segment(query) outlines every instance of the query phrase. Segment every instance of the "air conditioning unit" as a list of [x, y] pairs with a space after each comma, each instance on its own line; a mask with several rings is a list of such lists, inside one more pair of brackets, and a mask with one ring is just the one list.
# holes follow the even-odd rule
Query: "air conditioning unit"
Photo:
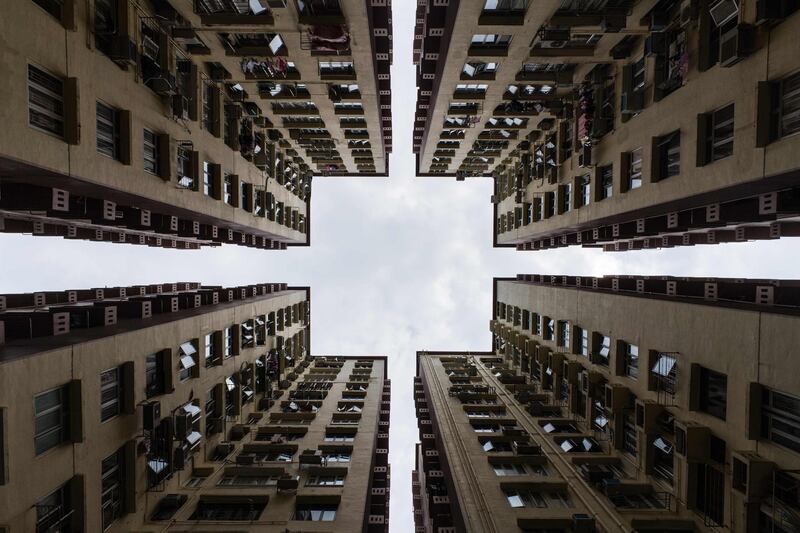
[[184, 469], [187, 457], [186, 458], [186, 453], [183, 447], [179, 447], [175, 449], [173, 456], [173, 462], [172, 466], [174, 471], [180, 471]]
[[623, 385], [615, 384], [605, 384], [605, 407], [614, 411], [618, 411], [627, 406], [629, 401], [630, 396], [629, 389]]
[[567, 42], [568, 41], [547, 41], [543, 40], [538, 43], [541, 48], [550, 49], [557, 49], [564, 48]]
[[236, 464], [239, 465], [250, 465], [254, 464], [255, 456], [253, 455], [243, 455], [241, 454], [236, 457]]
[[736, 0], [720, 0], [710, 7], [709, 12], [716, 26], [719, 27], [738, 16], [739, 11], [739, 7]]
[[180, 412], [176, 413], [174, 418], [175, 428], [175, 432], [176, 438], [181, 439], [185, 438], [192, 430], [192, 417], [189, 413]]
[[284, 474], [277, 480], [277, 489], [279, 493], [293, 492], [296, 491], [299, 485], [299, 476], [293, 476], [290, 474]]
[[540, 40], [544, 45], [544, 42], [564, 42], [569, 41], [571, 37], [569, 29], [542, 29], [538, 35]]
[[154, 430], [159, 425], [161, 418], [161, 408], [160, 401], [150, 401], [142, 405], [143, 411], [143, 428], [146, 430]]
[[723, 67], [729, 67], [737, 63], [752, 53], [754, 49], [754, 40], [755, 36], [754, 27], [744, 24], [739, 24], [720, 37], [720, 65]]
[[679, 13], [681, 26], [685, 27], [693, 21], [697, 20], [699, 15], [699, 4], [698, 0], [683, 0], [681, 4]]
[[634, 90], [621, 93], [620, 109], [623, 114], [633, 114], [642, 110], [644, 106], [644, 91], [632, 91]]
[[670, 23], [669, 13], [660, 9], [655, 8], [650, 13], [650, 22], [649, 26], [651, 32], [663, 32], [667, 27]]
[[188, 97], [180, 94], [174, 94], [172, 97], [172, 108], [173, 116], [176, 117], [184, 118], [188, 117], [189, 110], [189, 106], [190, 102]]
[[135, 65], [138, 58], [138, 51], [136, 43], [130, 39], [127, 35], [114, 35], [111, 40], [109, 50], [109, 57], [115, 62], [126, 65]]
[[149, 85], [153, 91], [162, 96], [171, 96], [176, 95], [176, 80], [174, 75], [170, 73], [163, 73], [158, 77], [150, 80]]
[[674, 421], [675, 437], [675, 452], [692, 462], [703, 462], [709, 459], [710, 455], [710, 432], [709, 428], [695, 423]]
[[626, 13], [620, 13], [618, 14], [606, 14], [601, 23], [601, 28], [603, 33], [617, 33], [626, 28]]
[[735, 450], [732, 454], [732, 489], [744, 495], [745, 501], [749, 503], [756, 503], [770, 495], [775, 465], [750, 451], [736, 452]]
[[784, 19], [800, 7], [798, 0], [757, 0], [756, 5], [756, 24], [770, 23], [774, 23]]
[[595, 520], [592, 516], [585, 514], [574, 514], [572, 517], [572, 533], [592, 533], [596, 530], [595, 527]]
[[665, 407], [651, 400], [643, 400], [637, 399], [635, 406], [635, 415], [636, 426], [646, 433], [650, 433], [656, 431], [658, 428], [658, 417], [664, 410]]

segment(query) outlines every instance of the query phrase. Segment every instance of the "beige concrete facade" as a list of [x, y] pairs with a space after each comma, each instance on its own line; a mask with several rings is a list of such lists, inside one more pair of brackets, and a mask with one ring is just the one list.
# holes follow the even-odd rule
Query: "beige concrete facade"
[[[614, 251], [778, 238], [797, 234], [795, 190], [800, 163], [791, 91], [800, 65], [796, 39], [800, 24], [794, 3], [742, 0], [723, 18], [719, 2], [703, 1], [494, 2], [459, 0], [419, 4], [415, 49], [419, 88], [414, 140], [419, 175], [491, 176], [494, 180], [495, 245], [534, 250], [572, 245], [595, 246]], [[467, 46], [475, 35], [510, 37], [508, 46]], [[494, 72], [467, 77], [463, 65], [477, 62], [496, 63]], [[491, 122], [508, 118], [521, 122], [503, 128]], [[447, 117], [465, 119], [462, 125], [446, 124]]]
[[[4, 296], [0, 318], [6, 338], [0, 349], [0, 531], [7, 533], [38, 531], [91, 532], [100, 531], [387, 531], [389, 495], [388, 437], [390, 392], [385, 357], [310, 356], [310, 289], [274, 284], [224, 289], [183, 283], [143, 287], [113, 288]], [[43, 412], [53, 391], [63, 391], [56, 419]], [[145, 305], [153, 315], [126, 319]], [[106, 380], [109, 371], [118, 369], [117, 380]], [[89, 316], [90, 328], [81, 327], [80, 318]], [[105, 325], [91, 323], [100, 308], [99, 318]], [[47, 324], [59, 325], [55, 336]]]
[[[2, 19], [4, 74], [0, 88], [5, 104], [0, 112], [5, 127], [0, 135], [0, 230], [189, 249], [224, 243], [275, 249], [308, 244], [312, 176], [354, 174], [386, 177], [391, 140], [390, 120], [391, 6], [384, 2], [349, 0], [322, 2], [221, 2], [201, 0], [143, 1], [11, 0]], [[104, 136], [113, 130], [113, 147], [101, 152], [98, 131]], [[98, 104], [114, 112], [112, 124], [101, 124]], [[270, 71], [244, 71], [243, 63], [269, 65]], [[338, 88], [342, 83], [351, 86], [347, 94]], [[346, 121], [363, 117], [356, 127]], [[145, 129], [152, 134], [152, 142], [145, 141]]]
[[[635, 277], [578, 278], [565, 276], [520, 275], [517, 279], [495, 278], [491, 352], [419, 352], [415, 394], [421, 443], [413, 479], [416, 531], [660, 531], [797, 532], [800, 528], [800, 390], [791, 363], [797, 316], [796, 283], [786, 281]], [[552, 498], [554, 490], [569, 497]]]

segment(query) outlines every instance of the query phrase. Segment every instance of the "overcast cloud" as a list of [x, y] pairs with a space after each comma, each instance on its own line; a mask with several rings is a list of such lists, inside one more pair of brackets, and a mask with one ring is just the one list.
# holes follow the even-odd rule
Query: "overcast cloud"
[[392, 382], [391, 461], [392, 468], [391, 523], [394, 533], [413, 531], [410, 479], [417, 433], [412, 394], [416, 350], [489, 350], [492, 276], [512, 276], [518, 273], [544, 273], [596, 275], [621, 273], [780, 278], [795, 277], [798, 254], [795, 240], [709, 246], [657, 251], [610, 254], [577, 248], [543, 252], [523, 252], [491, 248], [491, 181], [480, 178], [458, 183], [452, 179], [414, 179], [414, 161], [410, 146], [415, 90], [411, 52], [415, 4], [409, 0], [394, 1], [394, 147], [390, 179], [315, 179], [313, 186], [312, 247], [270, 252], [230, 246], [198, 251], [176, 251], [40, 237], [0, 236], [0, 293], [180, 281], [230, 285], [258, 282], [281, 282], [312, 287], [312, 349], [315, 354], [388, 355]]

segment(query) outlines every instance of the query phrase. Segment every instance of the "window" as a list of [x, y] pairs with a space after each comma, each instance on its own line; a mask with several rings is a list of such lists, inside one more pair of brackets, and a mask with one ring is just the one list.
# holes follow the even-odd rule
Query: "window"
[[121, 160], [120, 139], [121, 128], [120, 125], [120, 112], [116, 109], [97, 101], [96, 107], [97, 121], [97, 151], [102, 154], [117, 160]]
[[623, 356], [624, 358], [622, 362], [625, 375], [634, 379], [638, 379], [639, 369], [639, 351], [638, 346], [626, 342], [622, 343], [623, 347]]
[[203, 128], [214, 134], [217, 128], [217, 117], [215, 95], [215, 86], [209, 83], [204, 83], [202, 87], [202, 104]]
[[225, 387], [225, 414], [227, 417], [231, 417], [235, 415], [239, 406], [239, 398], [237, 392], [238, 378], [236, 374], [226, 377], [224, 385]]
[[120, 29], [119, 23], [118, 2], [115, 0], [95, 0], [94, 25], [95, 47], [103, 53], [107, 55], [111, 55], [113, 38], [117, 34]]
[[293, 520], [306, 521], [331, 521], [335, 520], [338, 506], [336, 505], [308, 504], [298, 504], [294, 512]]
[[548, 317], [543, 317], [544, 325], [544, 334], [543, 336], [544, 340], [554, 340], [555, 332], [555, 320]]
[[196, 182], [195, 184], [196, 175], [192, 168], [192, 152], [188, 146], [186, 145], [179, 144], [177, 148], [177, 156], [176, 160], [177, 166], [177, 170], [178, 186], [188, 189], [195, 190], [196, 188]]
[[325, 442], [353, 442], [356, 434], [326, 434], [325, 438]]
[[228, 358], [232, 356], [234, 352], [233, 332], [232, 327], [227, 327], [222, 331], [223, 349], [223, 358]]
[[194, 512], [189, 518], [189, 520], [217, 521], [253, 521], [258, 519], [266, 506], [266, 502], [255, 496], [244, 498], [217, 498], [213, 501], [205, 500], [201, 499]]
[[627, 189], [630, 190], [641, 187], [642, 183], [642, 162], [643, 152], [642, 148], [638, 148], [638, 149], [622, 154], [627, 157]]
[[147, 355], [145, 363], [145, 377], [146, 395], [148, 398], [165, 393], [164, 373], [163, 364], [165, 356], [163, 352], [159, 352]]
[[54, 531], [72, 531], [72, 516], [73, 512], [70, 495], [70, 485], [68, 482], [52, 493], [36, 503], [36, 533], [50, 533]]
[[494, 62], [466, 62], [462, 70], [462, 77], [471, 78], [475, 78], [480, 76], [493, 78], [498, 68], [498, 63]]
[[178, 376], [180, 381], [185, 381], [192, 377], [197, 377], [196, 373], [197, 367], [197, 349], [194, 341], [189, 341], [182, 343], [179, 347], [179, 369]]
[[34, 397], [35, 414], [34, 427], [35, 425], [34, 445], [37, 456], [67, 441], [69, 432], [69, 403], [68, 399], [69, 387], [63, 386], [40, 394]]
[[319, 61], [319, 71], [321, 75], [332, 74], [355, 74], [354, 65], [352, 61]]
[[599, 187], [598, 192], [599, 196], [599, 200], [604, 200], [613, 196], [613, 169], [612, 165], [606, 165], [598, 168], [599, 180]]
[[318, 475], [309, 476], [306, 482], [306, 486], [343, 486], [345, 475], [326, 475], [322, 474]]
[[204, 336], [204, 345], [205, 363], [207, 367], [218, 363], [220, 359], [220, 353], [218, 353], [217, 347], [215, 342], [215, 333], [209, 333]]
[[631, 410], [623, 411], [623, 427], [622, 450], [637, 458], [638, 452], [638, 438], [635, 420], [635, 416]]
[[280, 476], [278, 475], [254, 475], [234, 474], [226, 472], [220, 479], [217, 484], [219, 486], [276, 486]]
[[28, 100], [29, 124], [33, 127], [63, 138], [65, 134], [64, 123], [64, 87], [63, 80], [46, 72], [32, 65], [28, 65]]
[[240, 207], [246, 210], [251, 203], [251, 193], [252, 189], [248, 184], [241, 180], [240, 185]]
[[653, 154], [653, 177], [655, 181], [669, 178], [680, 174], [680, 131], [676, 131], [654, 139]]
[[558, 321], [558, 346], [563, 347], [570, 347], [570, 323], [567, 321]]
[[145, 128], [143, 131], [143, 154], [144, 170], [149, 173], [156, 175], [160, 175], [159, 162], [159, 153], [158, 136], [152, 131]]
[[705, 13], [701, 16], [707, 16], [709, 27], [705, 32], [701, 32], [699, 60], [699, 70], [703, 72], [719, 62], [720, 56], [720, 45], [721, 37], [733, 29], [735, 31], [738, 21], [738, 17], [734, 17], [717, 25], [710, 16]]
[[233, 198], [233, 178], [231, 174], [225, 173], [223, 180], [223, 194], [222, 198], [225, 203], [232, 206], [234, 201]]
[[488, 89], [488, 84], [476, 84], [473, 83], [469, 84], [457, 84], [454, 92], [458, 95], [481, 96], [485, 95], [485, 94]]
[[676, 391], [677, 367], [677, 360], [674, 355], [667, 353], [655, 353], [655, 360], [650, 372], [652, 386], [656, 391], [663, 392], [674, 395]]
[[698, 150], [697, 165], [701, 166], [727, 157], [733, 154], [734, 140], [734, 105], [731, 104], [712, 112], [698, 115]]
[[511, 41], [512, 37], [511, 35], [492, 34], [474, 34], [471, 39], [470, 48], [475, 49], [507, 49]]
[[532, 324], [533, 322], [533, 331], [534, 335], [538, 336], [542, 336], [542, 330], [543, 324], [542, 322], [543, 318], [540, 314], [533, 313]]
[[220, 415], [218, 411], [216, 387], [213, 387], [206, 392], [205, 402], [206, 432], [207, 436], [214, 434], [216, 431], [215, 422], [212, 422], [212, 419], [219, 418]]
[[517, 12], [524, 12], [527, 6], [527, 0], [486, 0], [483, 9], [484, 12], [498, 13]]
[[645, 58], [643, 55], [640, 59], [632, 64], [632, 83], [634, 91], [643, 91], [645, 84], [645, 75], [646, 71]]
[[608, 366], [610, 354], [611, 340], [609, 337], [595, 332], [595, 348], [593, 362], [606, 366]]
[[63, 0], [32, 0], [51, 15], [60, 21], [62, 20], [63, 6]]
[[590, 356], [589, 355], [590, 346], [589, 331], [581, 327], [576, 327], [575, 334], [576, 332], [577, 349], [577, 353], [586, 357]]
[[214, 189], [214, 182], [212, 168], [212, 164], [207, 161], [203, 161], [203, 193], [207, 196], [216, 197], [216, 193]]
[[545, 213], [545, 218], [553, 217], [557, 212], [557, 198], [555, 192], [550, 191], [545, 193], [544, 203]]
[[120, 366], [101, 373], [100, 377], [101, 411], [101, 422], [111, 419], [120, 413], [121, 379]]
[[699, 410], [711, 415], [722, 420], [726, 420], [727, 388], [727, 375], [703, 367], [699, 367]]
[[499, 463], [497, 464], [493, 464], [493, 469], [496, 475], [500, 477], [509, 476], [518, 476], [534, 474], [544, 475], [544, 469], [539, 465], [527, 465], [523, 463]]
[[323, 455], [324, 459], [328, 464], [333, 463], [349, 463], [351, 460], [351, 453], [347, 452], [328, 452]]
[[762, 389], [761, 436], [779, 445], [800, 453], [800, 398], [793, 396], [764, 387]]
[[123, 482], [123, 474], [124, 454], [122, 450], [118, 450], [102, 461], [101, 466], [101, 506], [103, 530], [105, 530], [122, 515]]
[[561, 198], [560, 213], [564, 213], [569, 212], [572, 208], [572, 194], [573, 192], [571, 183], [561, 185]]
[[800, 132], [800, 73], [796, 73], [786, 78], [773, 86], [777, 91], [776, 122], [776, 133], [778, 138]]
[[560, 491], [556, 490], [545, 492], [536, 491], [528, 489], [508, 489], [504, 491], [509, 505], [513, 508], [522, 508], [526, 507], [535, 508], [559, 507], [568, 508], [573, 507], [569, 494], [565, 491]]
[[591, 179], [589, 175], [585, 175], [577, 178], [577, 207], [582, 207], [590, 204], [591, 198]]

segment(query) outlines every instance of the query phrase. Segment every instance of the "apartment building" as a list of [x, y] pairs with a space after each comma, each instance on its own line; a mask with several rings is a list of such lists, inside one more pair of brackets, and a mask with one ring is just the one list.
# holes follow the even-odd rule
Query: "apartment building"
[[391, 137], [391, 5], [385, 0], [9, 0], [0, 24], [4, 68], [0, 88], [4, 129], [0, 133], [0, 231], [185, 249], [229, 243], [272, 250], [309, 243], [311, 177], [347, 175], [387, 176]]
[[389, 487], [388, 443], [390, 386], [385, 357], [310, 356], [310, 288], [265, 284], [226, 288], [188, 283], [171, 284], [2, 295], [0, 299], [0, 485], [0, 529], [3, 533], [207, 531], [273, 532], [298, 531], [387, 531]]
[[509, 532], [691, 532], [710, 531], [794, 533], [800, 530], [800, 386], [793, 370], [792, 350], [798, 341], [798, 281], [618, 276], [592, 277], [522, 275], [494, 280], [494, 307], [491, 320], [492, 350], [485, 352], [418, 352], [414, 392], [420, 435], [416, 469], [412, 475], [416, 530], [420, 532], [486, 531]]
[[435, 0], [418, 3], [414, 50], [418, 91], [413, 142], [420, 176], [493, 177], [494, 244], [530, 251], [578, 244], [617, 251], [767, 239], [798, 235], [797, 175], [800, 168], [799, 112], [800, 62], [795, 40], [800, 28], [799, 2], [792, 0]]

